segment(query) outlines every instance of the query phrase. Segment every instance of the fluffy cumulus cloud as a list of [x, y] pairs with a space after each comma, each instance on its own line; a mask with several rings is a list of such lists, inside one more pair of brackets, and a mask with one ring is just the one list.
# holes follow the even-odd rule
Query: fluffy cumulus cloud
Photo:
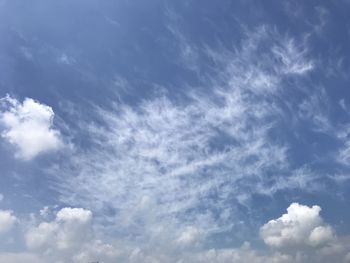
[[343, 255], [349, 248], [350, 244], [348, 238], [339, 238], [332, 227], [324, 222], [320, 214], [321, 208], [317, 205], [310, 207], [296, 203], [292, 203], [287, 209], [287, 213], [276, 219], [271, 220], [261, 227], [260, 231], [260, 235], [264, 242], [274, 250], [290, 255], [295, 262], [328, 262], [332, 261], [341, 262], [346, 262], [346, 256]]
[[301, 205], [297, 203], [293, 203], [288, 208], [286, 214], [275, 220], [271, 220], [261, 228], [261, 236], [267, 245], [278, 248], [288, 248], [288, 249], [301, 246], [301, 247], [308, 246], [321, 246], [326, 244], [334, 239], [333, 231], [331, 227], [323, 224], [320, 214], [321, 208], [317, 206], [310, 207]]
[[1, 137], [16, 147], [16, 157], [26, 160], [29, 160], [42, 153], [59, 149], [63, 144], [61, 138], [60, 132], [53, 127], [53, 123], [54, 113], [51, 107], [36, 101], [30, 98], [26, 98], [21, 104], [18, 100], [7, 95], [7, 96], [1, 99], [0, 123], [3, 127], [3, 130], [1, 134]]
[[64, 208], [57, 212], [56, 217], [53, 221], [46, 222], [42, 222], [36, 226], [30, 227], [25, 236], [26, 244], [28, 248], [34, 255], [38, 255], [46, 260], [50, 262], [75, 262], [79, 263], [90, 262], [99, 260], [102, 262], [113, 262], [118, 252], [112, 245], [106, 244], [99, 240], [94, 238], [91, 222], [92, 218], [92, 214], [91, 211], [80, 208]]
[[8, 210], [0, 210], [0, 234], [3, 233], [5, 233], [11, 230], [15, 224], [17, 220], [18, 219], [14, 216], [12, 211]]

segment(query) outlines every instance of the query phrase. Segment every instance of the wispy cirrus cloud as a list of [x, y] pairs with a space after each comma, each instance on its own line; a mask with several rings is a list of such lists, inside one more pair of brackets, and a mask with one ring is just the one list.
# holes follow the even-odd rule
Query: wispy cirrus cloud
[[[288, 145], [272, 138], [271, 132], [276, 126], [280, 117], [278, 105], [279, 95], [284, 92], [284, 79], [302, 77], [313, 69], [313, 62], [307, 56], [307, 47], [286, 36], [281, 36], [278, 32], [262, 26], [255, 31], [246, 33], [246, 37], [234, 51], [224, 50], [220, 52], [208, 49], [204, 51], [217, 67], [216, 76], [207, 76], [206, 94], [191, 89], [180, 102], [161, 94], [132, 106], [124, 102], [113, 104], [112, 109], [96, 108], [93, 113], [98, 122], [81, 123], [81, 131], [89, 139], [89, 147], [77, 150], [72, 156], [68, 166], [51, 170], [57, 177], [62, 202], [91, 208], [97, 215], [104, 213], [103, 219], [121, 236], [132, 243], [148, 240], [143, 249], [153, 250], [157, 246], [172, 254], [179, 243], [194, 244], [190, 242], [192, 234], [204, 240], [213, 234], [230, 230], [236, 224], [235, 215], [236, 204], [246, 202], [253, 193], [270, 194], [282, 187], [302, 188], [304, 184], [282, 184], [297, 174], [289, 171]], [[273, 44], [266, 48], [271, 39]], [[174, 245], [164, 247], [165, 243]]]

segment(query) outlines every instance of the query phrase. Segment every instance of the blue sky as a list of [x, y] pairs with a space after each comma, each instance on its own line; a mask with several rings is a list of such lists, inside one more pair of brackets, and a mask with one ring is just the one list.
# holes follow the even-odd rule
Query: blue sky
[[349, 89], [350, 1], [340, 1], [179, 1], [114, 1], [78, 0], [49, 1], [0, 0], [0, 261], [9, 262], [171, 262], [279, 262], [350, 262], [350, 215], [349, 211], [350, 185], [350, 94]]

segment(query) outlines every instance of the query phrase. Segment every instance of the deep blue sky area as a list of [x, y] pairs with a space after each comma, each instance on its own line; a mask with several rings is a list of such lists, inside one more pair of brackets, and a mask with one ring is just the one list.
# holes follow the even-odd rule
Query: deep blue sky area
[[61, 0], [0, 0], [0, 262], [62, 262], [85, 263], [98, 261], [102, 263], [127, 262], [214, 262], [221, 263], [298, 262], [350, 262], [350, 87], [350, 4], [349, 0], [333, 1], [284, 1], [134, 0]]

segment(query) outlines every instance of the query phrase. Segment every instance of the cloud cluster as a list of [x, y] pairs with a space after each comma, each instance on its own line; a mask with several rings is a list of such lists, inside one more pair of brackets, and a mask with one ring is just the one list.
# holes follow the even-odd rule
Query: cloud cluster
[[24, 227], [24, 238], [28, 250], [18, 253], [0, 252], [0, 259], [5, 262], [11, 262], [15, 263], [26, 262], [32, 263], [45, 262], [59, 263], [64, 262], [82, 263], [99, 261], [106, 263], [121, 262], [170, 263], [175, 262], [179, 263], [190, 262], [199, 263], [203, 262], [224, 263], [243, 263], [247, 262], [256, 263], [272, 262], [277, 263], [304, 263], [349, 262], [350, 237], [338, 237], [332, 227], [326, 224], [319, 213], [321, 209], [317, 206], [308, 207], [294, 202], [287, 208], [287, 213], [276, 219], [270, 221], [261, 227], [260, 232], [263, 240], [273, 250], [264, 252], [253, 247], [246, 241], [241, 247], [233, 248], [206, 248], [197, 245], [194, 250], [185, 248], [195, 244], [203, 244], [203, 237], [195, 227], [188, 227], [183, 231], [179, 231], [177, 238], [174, 242], [167, 243], [168, 250], [155, 247], [151, 250], [147, 250], [146, 246], [141, 246], [126, 242], [124, 238], [115, 236], [107, 243], [96, 238], [96, 232], [92, 224], [92, 213], [88, 210], [80, 208], [63, 208], [56, 213], [54, 219], [50, 221], [44, 221]]
[[26, 98], [22, 103], [8, 95], [1, 99], [0, 123], [4, 128], [1, 134], [2, 137], [17, 148], [16, 157], [20, 158], [24, 160], [29, 160], [34, 158], [39, 154], [59, 149], [63, 145], [60, 132], [53, 127], [53, 123], [54, 113], [51, 107], [40, 103], [30, 98]]

